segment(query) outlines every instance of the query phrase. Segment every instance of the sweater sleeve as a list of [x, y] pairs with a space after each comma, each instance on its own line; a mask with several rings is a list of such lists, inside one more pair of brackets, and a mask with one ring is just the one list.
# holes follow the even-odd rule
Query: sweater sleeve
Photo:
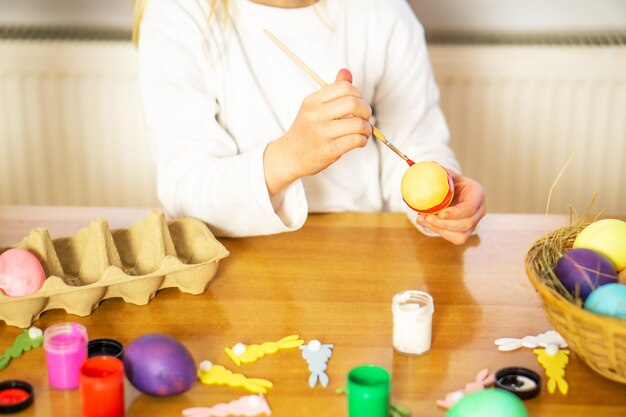
[[[415, 161], [434, 160], [448, 168], [458, 172], [460, 168], [453, 152], [448, 146], [449, 130], [438, 104], [439, 94], [434, 78], [425, 42], [423, 29], [405, 0], [386, 0], [376, 2], [380, 10], [376, 14], [380, 30], [376, 33], [380, 36], [375, 40], [379, 53], [384, 61], [372, 104], [377, 127], [386, 135], [389, 140], [411, 159]], [[386, 208], [391, 211], [406, 211], [409, 216], [416, 214], [403, 202], [399, 186], [402, 176], [408, 167], [396, 154], [384, 148], [381, 152], [381, 187]], [[381, 32], [388, 35], [380, 38]]]
[[203, 29], [206, 25], [206, 14], [192, 1], [159, 0], [148, 2], [141, 27], [139, 49], [139, 71], [141, 95], [148, 133], [156, 165], [158, 193], [161, 202], [170, 215], [197, 217], [208, 223], [216, 235], [233, 237], [268, 234], [294, 230], [302, 226], [307, 217], [307, 205], [301, 181], [296, 181], [277, 197], [270, 199], [264, 178], [263, 155], [266, 143], [241, 153], [236, 142], [219, 123], [219, 105], [212, 87], [211, 75], [207, 69], [203, 47]]

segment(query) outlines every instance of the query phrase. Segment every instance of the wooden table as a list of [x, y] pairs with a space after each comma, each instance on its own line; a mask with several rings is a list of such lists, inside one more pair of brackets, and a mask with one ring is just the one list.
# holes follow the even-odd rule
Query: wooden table
[[[311, 215], [303, 228], [296, 232], [264, 237], [220, 240], [232, 254], [221, 262], [218, 272], [205, 294], [194, 296], [172, 289], [162, 290], [147, 306], [134, 306], [119, 299], [105, 300], [90, 316], [80, 317], [56, 310], [46, 312], [34, 324], [43, 329], [56, 322], [73, 321], [85, 324], [91, 338], [112, 337], [126, 344], [145, 333], [163, 333], [175, 337], [187, 347], [198, 363], [205, 358], [252, 377], [269, 378], [275, 385], [266, 396], [275, 416], [346, 416], [346, 398], [334, 392], [345, 384], [348, 371], [359, 364], [375, 364], [388, 369], [392, 376], [392, 402], [411, 408], [414, 416], [444, 416], [434, 401], [472, 381], [479, 370], [486, 367], [493, 371], [509, 366], [525, 366], [545, 375], [530, 349], [500, 353], [493, 344], [496, 338], [536, 335], [551, 328], [543, 314], [539, 298], [526, 277], [523, 267], [526, 250], [541, 235], [569, 222], [567, 216], [489, 214], [481, 223], [479, 233], [463, 246], [455, 246], [437, 238], [428, 238], [417, 232], [401, 214], [342, 214]], [[573, 353], [566, 373], [570, 388], [569, 395], [548, 394], [544, 384], [540, 397], [524, 402], [531, 416], [596, 417], [626, 415], [626, 386], [598, 376]], [[94, 218], [105, 217], [113, 228], [126, 226], [143, 217], [149, 209], [21, 207], [0, 206], [0, 244], [15, 244], [34, 227], [48, 227], [53, 238], [70, 235]], [[425, 290], [435, 298], [432, 351], [416, 358], [395, 352], [392, 347], [391, 298], [395, 293], [408, 289]], [[307, 341], [316, 339], [336, 345], [329, 363], [330, 388], [308, 388], [308, 368], [298, 349], [283, 351], [237, 369], [223, 351], [238, 342], [251, 344], [277, 340], [291, 334], [298, 334]], [[35, 405], [22, 414], [26, 416], [80, 416], [79, 391], [57, 391], [48, 387], [43, 349], [38, 348], [15, 360], [1, 372], [0, 380], [23, 379], [34, 384], [36, 395]], [[207, 386], [197, 383], [188, 393], [168, 398], [155, 398], [127, 389], [128, 416], [176, 416], [189, 406], [208, 406], [247, 394], [241, 389]], [[5, 349], [22, 330], [0, 323], [1, 350]]]

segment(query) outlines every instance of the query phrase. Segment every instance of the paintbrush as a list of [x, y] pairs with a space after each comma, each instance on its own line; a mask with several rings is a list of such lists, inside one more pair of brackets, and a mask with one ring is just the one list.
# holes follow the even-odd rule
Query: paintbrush
[[[264, 33], [279, 47], [302, 69], [322, 87], [329, 85], [320, 77], [300, 59], [269, 31], [265, 28]], [[410, 159], [397, 148], [385, 137], [383, 133], [372, 124], [372, 131], [374, 136], [376, 137], [399, 156], [407, 162], [410, 167], [415, 163]]]

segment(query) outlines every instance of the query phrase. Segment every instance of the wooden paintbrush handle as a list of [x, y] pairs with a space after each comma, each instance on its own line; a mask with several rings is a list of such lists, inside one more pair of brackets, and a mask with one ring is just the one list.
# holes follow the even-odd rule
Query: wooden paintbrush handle
[[[329, 85], [298, 57], [278, 39], [268, 30], [264, 28], [264, 33], [279, 47], [302, 69], [322, 87]], [[397, 149], [394, 145], [390, 143], [382, 133], [372, 124], [373, 135], [378, 138], [382, 142], [410, 165], [415, 164], [409, 158]]]

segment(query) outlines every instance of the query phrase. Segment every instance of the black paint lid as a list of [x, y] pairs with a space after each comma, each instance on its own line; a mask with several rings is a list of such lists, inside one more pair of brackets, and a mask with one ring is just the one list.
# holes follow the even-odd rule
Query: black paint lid
[[[541, 387], [541, 378], [537, 373], [529, 369], [521, 367], [511, 367], [507, 368], [504, 368], [496, 372], [495, 377], [495, 383], [496, 387], [510, 392], [514, 394], [523, 400], [533, 398], [539, 394]], [[529, 386], [526, 386], [529, 380], [532, 382]]]
[[0, 383], [0, 414], [12, 414], [23, 410], [29, 407], [34, 402], [34, 394], [32, 385], [26, 382], [17, 380], [9, 380]]
[[121, 359], [123, 354], [123, 347], [122, 343], [114, 339], [103, 338], [99, 339], [94, 339], [89, 341], [88, 346], [88, 356], [89, 358], [97, 356], [111, 356], [116, 358]]

